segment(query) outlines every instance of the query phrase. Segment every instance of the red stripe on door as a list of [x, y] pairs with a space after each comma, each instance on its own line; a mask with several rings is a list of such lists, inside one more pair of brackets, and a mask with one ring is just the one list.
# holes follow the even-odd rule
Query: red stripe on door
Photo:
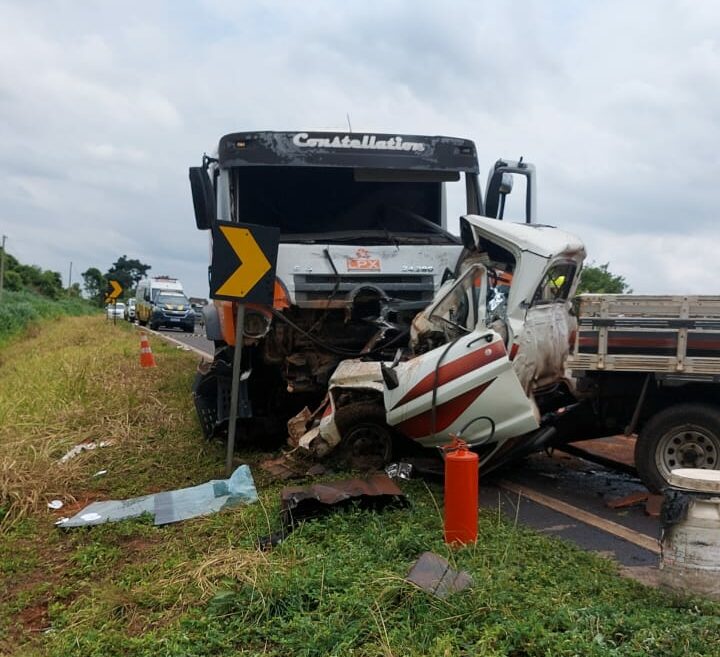
[[[496, 379], [493, 379], [460, 395], [436, 407], [435, 422], [435, 433], [445, 431]], [[412, 438], [419, 438], [433, 433], [432, 420], [432, 408], [400, 423], [396, 427], [400, 432]]]
[[470, 353], [446, 364], [441, 366], [437, 372], [430, 372], [403, 396], [400, 401], [396, 403], [393, 409], [397, 408], [429, 392], [435, 387], [439, 387], [474, 370], [482, 367], [505, 356], [507, 352], [502, 341], [499, 340], [483, 348], [477, 349]]

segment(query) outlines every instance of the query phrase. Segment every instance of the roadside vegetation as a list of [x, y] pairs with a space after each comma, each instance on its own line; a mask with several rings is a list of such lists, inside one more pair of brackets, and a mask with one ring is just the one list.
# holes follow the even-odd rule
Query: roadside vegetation
[[97, 308], [93, 308], [88, 302], [77, 296], [70, 296], [54, 299], [29, 290], [17, 291], [11, 291], [5, 290], [0, 301], [0, 346], [29, 329], [35, 332], [39, 331], [38, 322], [45, 320], [50, 320], [65, 316], [76, 316], [97, 313]]
[[53, 319], [68, 315], [85, 315], [98, 311], [89, 302], [81, 298], [79, 284], [75, 284], [68, 289], [63, 288], [60, 273], [42, 269], [38, 266], [21, 264], [15, 257], [8, 253], [4, 254], [0, 246], [0, 254], [2, 274], [0, 301], [0, 347], [13, 338], [28, 330], [37, 330], [36, 324], [42, 320]]
[[[482, 511], [478, 544], [451, 552], [442, 543], [442, 487], [420, 481], [401, 482], [412, 507], [380, 512], [350, 510], [307, 522], [268, 553], [256, 549], [258, 538], [279, 529], [279, 484], [267, 482], [257, 464], [265, 456], [252, 452], [238, 454], [237, 461], [250, 463], [260, 495], [260, 503], [157, 529], [146, 518], [78, 530], [61, 530], [52, 524], [58, 517], [73, 514], [92, 500], [121, 498], [196, 484], [223, 476], [224, 449], [202, 440], [189, 392], [197, 357], [159, 340], [151, 341], [158, 368], [140, 369], [138, 332], [124, 322], [114, 325], [97, 316], [41, 324], [39, 330], [0, 349], [0, 654], [39, 656], [372, 655], [512, 655], [516, 657], [571, 655], [683, 656], [720, 654], [720, 604], [671, 596], [618, 576], [614, 563], [514, 525], [497, 512]], [[473, 575], [474, 588], [439, 601], [403, 581], [411, 563], [425, 550], [432, 550]], [[58, 461], [70, 447], [85, 441], [111, 441], [113, 445], [84, 453], [62, 465]], [[46, 505], [52, 499], [63, 500], [65, 508], [52, 512]]]

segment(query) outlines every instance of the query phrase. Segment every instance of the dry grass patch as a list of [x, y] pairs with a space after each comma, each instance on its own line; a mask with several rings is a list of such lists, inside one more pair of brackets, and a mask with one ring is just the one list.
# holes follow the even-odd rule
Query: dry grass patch
[[[48, 500], [58, 498], [71, 503], [91, 489], [97, 490], [98, 483], [87, 486], [93, 467], [111, 462], [115, 481], [124, 483], [122, 491], [133, 487], [126, 482], [139, 460], [152, 451], [157, 464], [158, 483], [162, 487], [168, 452], [177, 451], [196, 463], [204, 457], [198, 437], [187, 430], [195, 427], [189, 393], [195, 358], [154, 340], [160, 368], [140, 369], [138, 360], [140, 338], [128, 324], [114, 325], [99, 317], [65, 319], [44, 325], [40, 334], [13, 343], [3, 349], [0, 374], [0, 506], [2, 513], [0, 528], [7, 529], [28, 513], [44, 506]], [[114, 446], [81, 455], [63, 464], [57, 461], [71, 448], [79, 443], [110, 441]], [[163, 389], [172, 391], [177, 386], [184, 387], [185, 395], [162, 394]], [[138, 488], [148, 483], [145, 477]]]

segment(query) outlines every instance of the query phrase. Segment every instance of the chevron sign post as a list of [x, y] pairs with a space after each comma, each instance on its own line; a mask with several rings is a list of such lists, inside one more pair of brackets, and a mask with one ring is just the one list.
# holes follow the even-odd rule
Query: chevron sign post
[[[231, 400], [226, 459], [226, 476], [231, 475], [238, 411], [245, 304], [250, 303], [272, 306], [277, 255], [280, 232], [279, 228], [219, 221], [213, 225], [212, 233], [213, 243], [210, 276], [210, 298], [237, 302], [235, 345], [232, 374]], [[243, 416], [249, 416], [250, 408], [243, 408]]]

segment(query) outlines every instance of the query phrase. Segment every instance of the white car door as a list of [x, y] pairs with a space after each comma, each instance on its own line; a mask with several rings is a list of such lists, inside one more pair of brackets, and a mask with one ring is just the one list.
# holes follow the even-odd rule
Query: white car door
[[427, 324], [445, 332], [448, 342], [410, 360], [397, 364], [396, 372], [399, 385], [393, 389], [386, 389], [384, 397], [388, 423], [402, 433], [426, 446], [439, 445], [449, 442], [449, 433], [460, 434], [470, 445], [499, 442], [539, 428], [538, 414], [535, 404], [526, 396], [509, 360], [505, 346], [500, 335], [486, 327], [484, 322], [485, 308], [486, 274], [483, 265], [475, 265], [468, 269], [448, 292], [425, 313]]

